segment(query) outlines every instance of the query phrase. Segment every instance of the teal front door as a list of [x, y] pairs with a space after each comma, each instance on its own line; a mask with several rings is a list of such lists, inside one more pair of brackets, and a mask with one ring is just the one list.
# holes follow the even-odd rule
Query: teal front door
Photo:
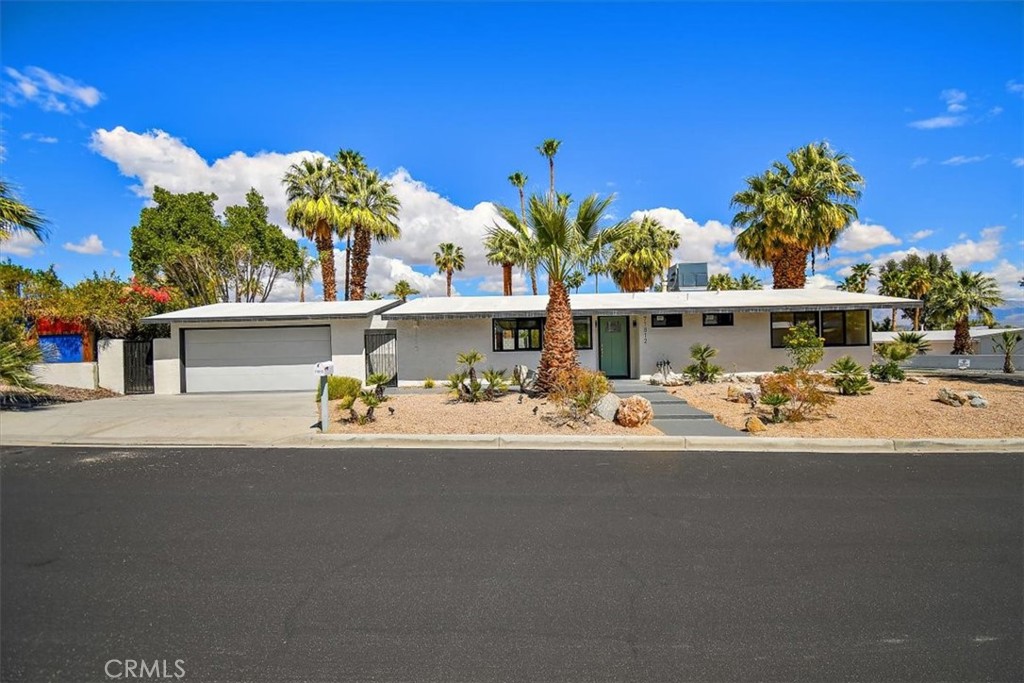
[[598, 318], [599, 364], [600, 370], [611, 378], [627, 378], [629, 375], [628, 316], [608, 316]]

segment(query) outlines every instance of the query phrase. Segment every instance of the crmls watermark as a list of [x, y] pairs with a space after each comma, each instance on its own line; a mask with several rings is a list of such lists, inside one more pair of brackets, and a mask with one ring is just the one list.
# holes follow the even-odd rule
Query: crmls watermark
[[171, 662], [167, 660], [154, 660], [150, 661], [129, 659], [112, 659], [105, 662], [104, 671], [108, 679], [180, 679], [185, 677], [184, 660], [178, 659]]

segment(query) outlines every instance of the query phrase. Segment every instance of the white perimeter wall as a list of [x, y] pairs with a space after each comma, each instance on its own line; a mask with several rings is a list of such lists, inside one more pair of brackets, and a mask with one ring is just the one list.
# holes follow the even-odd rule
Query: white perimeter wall
[[40, 364], [33, 366], [32, 373], [40, 383], [86, 389], [93, 389], [97, 388], [96, 377], [96, 363], [90, 362], [81, 362], [77, 363], [52, 363]]
[[124, 393], [124, 341], [120, 339], [100, 339], [98, 343], [98, 358], [97, 367], [99, 387], [104, 388], [122, 394]]

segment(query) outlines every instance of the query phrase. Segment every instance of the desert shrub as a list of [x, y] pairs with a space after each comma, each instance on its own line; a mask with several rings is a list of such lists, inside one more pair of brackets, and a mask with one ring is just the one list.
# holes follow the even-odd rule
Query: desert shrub
[[448, 375], [448, 386], [451, 395], [456, 401], [475, 403], [485, 400], [493, 400], [508, 390], [508, 383], [505, 377], [506, 370], [497, 371], [492, 368], [483, 373], [485, 380], [490, 379], [486, 385], [478, 378], [475, 366], [485, 360], [485, 356], [476, 350], [457, 354], [459, 370]]
[[338, 406], [340, 410], [350, 410], [353, 406], [357, 398], [357, 395], [344, 395], [340, 400]]
[[610, 382], [602, 372], [580, 367], [560, 369], [554, 375], [548, 394], [549, 400], [556, 404], [564, 417], [575, 422], [586, 420], [600, 401], [611, 389]]
[[[328, 400], [337, 400], [349, 396], [357, 396], [362, 389], [362, 381], [356, 378], [344, 376], [327, 376]], [[316, 400], [319, 401], [320, 397], [318, 393]]]
[[790, 328], [784, 336], [784, 340], [792, 365], [798, 370], [806, 371], [821, 361], [824, 356], [824, 339], [819, 337], [814, 327], [809, 322], [802, 322]]
[[905, 331], [897, 333], [896, 342], [906, 345], [914, 349], [915, 355], [925, 354], [930, 350], [931, 344], [925, 339], [924, 334], [920, 332]]
[[431, 389], [435, 387], [436, 384], [434, 379], [430, 377], [426, 377], [423, 383], [423, 387], [427, 389]]
[[891, 360], [871, 364], [869, 371], [871, 378], [877, 381], [888, 382], [897, 382], [905, 380], [905, 373], [898, 363]]
[[873, 349], [875, 354], [885, 361], [890, 361], [898, 363], [913, 357], [917, 352], [916, 348], [912, 345], [897, 341], [892, 342], [885, 342], [876, 344]]
[[851, 357], [847, 355], [838, 359], [829, 367], [828, 372], [833, 375], [833, 381], [840, 395], [848, 396], [868, 394], [874, 388], [870, 383], [866, 370]]
[[28, 336], [23, 327], [13, 323], [6, 323], [0, 324], [0, 383], [19, 388], [33, 390], [39, 388], [39, 384], [31, 371], [32, 366], [45, 361], [44, 351], [36, 341]]
[[761, 379], [762, 398], [767, 395], [778, 395], [788, 398], [787, 402], [779, 407], [787, 421], [801, 421], [821, 413], [834, 402], [834, 398], [825, 392], [826, 377], [822, 374], [797, 369], [786, 373], [767, 375]]
[[769, 419], [774, 423], [781, 423], [786, 419], [782, 409], [790, 400], [789, 396], [782, 394], [772, 393], [774, 394], [762, 394], [760, 400], [761, 403], [772, 408], [772, 413]]
[[648, 424], [653, 420], [653, 409], [651, 403], [645, 398], [635, 395], [625, 399], [621, 402], [615, 417], [615, 421], [622, 426], [633, 428]]
[[713, 364], [711, 360], [718, 355], [718, 351], [709, 345], [700, 343], [690, 346], [690, 357], [694, 362], [684, 368], [683, 372], [695, 382], [706, 383], [715, 382], [722, 371], [721, 367]]
[[482, 373], [484, 380], [487, 384], [484, 393], [486, 399], [492, 401], [501, 395], [507, 392], [509, 385], [508, 381], [505, 376], [507, 371], [506, 369], [497, 370], [490, 368]]
[[379, 402], [384, 402], [387, 400], [384, 394], [387, 385], [393, 376], [383, 373], [374, 373], [369, 376], [366, 381], [367, 386], [372, 387], [375, 394]]

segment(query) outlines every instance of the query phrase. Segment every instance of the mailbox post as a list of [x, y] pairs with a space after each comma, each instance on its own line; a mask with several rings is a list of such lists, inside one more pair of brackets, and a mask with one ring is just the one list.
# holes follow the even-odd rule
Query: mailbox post
[[319, 377], [319, 386], [318, 393], [320, 397], [321, 416], [320, 427], [321, 433], [326, 433], [329, 427], [328, 377], [334, 374], [334, 365], [332, 361], [323, 361], [315, 364], [314, 371], [315, 375]]

